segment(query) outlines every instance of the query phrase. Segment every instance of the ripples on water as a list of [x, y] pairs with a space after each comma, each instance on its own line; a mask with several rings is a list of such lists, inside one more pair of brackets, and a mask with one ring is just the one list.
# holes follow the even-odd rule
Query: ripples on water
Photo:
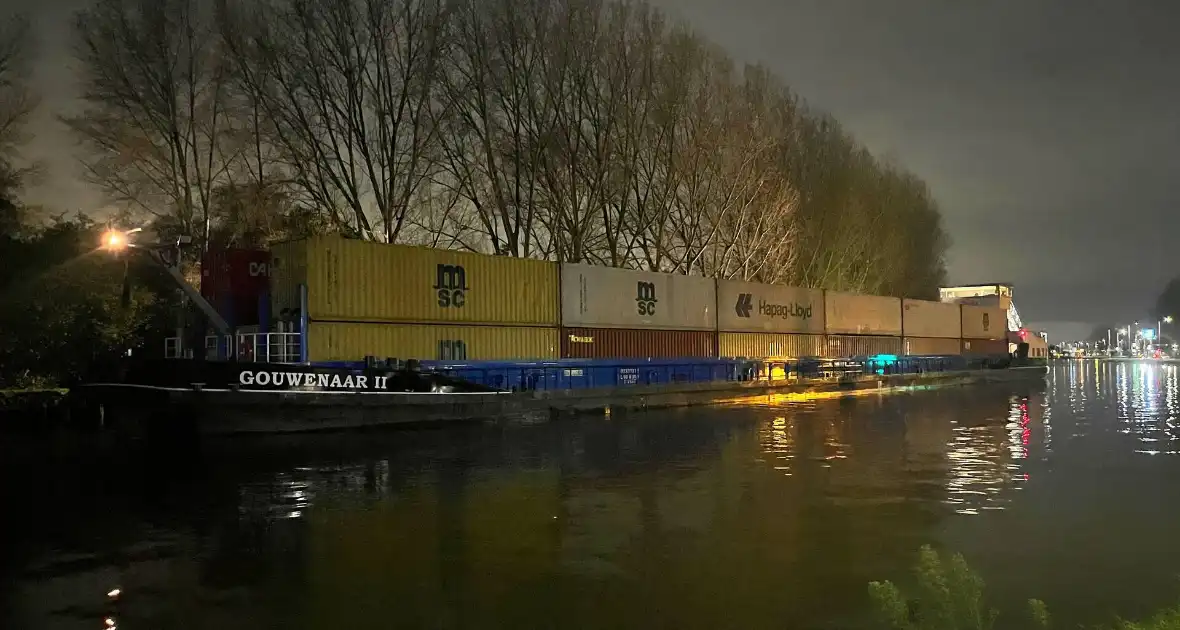
[[[1180, 474], [1176, 426], [1177, 374], [1173, 367], [1077, 362], [1056, 366], [1044, 383], [966, 388], [810, 402], [763, 404], [587, 419], [536, 426], [503, 426], [213, 441], [190, 453], [154, 453], [141, 447], [93, 449], [83, 440], [5, 444], [0, 497], [20, 518], [1, 555], [0, 628], [417, 628], [719, 628], [850, 628], [864, 625], [866, 581], [902, 575], [920, 544], [931, 543], [966, 552], [1004, 597], [1046, 596], [1067, 622], [1094, 614], [1099, 599], [1119, 608], [1156, 605], [1167, 571], [1180, 568], [1180, 544], [1170, 534], [1172, 521], [1146, 516], [1180, 501], [1166, 473]], [[1100, 543], [1104, 533], [1120, 541], [1090, 555], [1091, 569], [1114, 579], [1159, 577], [1159, 587], [1112, 593], [1077, 579], [1077, 549]]]

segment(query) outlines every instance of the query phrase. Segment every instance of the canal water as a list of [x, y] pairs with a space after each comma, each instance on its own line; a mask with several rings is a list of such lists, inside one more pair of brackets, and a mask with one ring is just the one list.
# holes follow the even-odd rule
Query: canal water
[[1176, 367], [1088, 362], [1056, 363], [1043, 383], [980, 386], [805, 402], [777, 402], [533, 424], [210, 441], [197, 448], [165, 451], [103, 443], [102, 436], [5, 439], [0, 454], [4, 534], [0, 543], [0, 628], [211, 628], [869, 628], [867, 582], [879, 579], [904, 580], [922, 544], [963, 554], [987, 581], [989, 597], [1003, 612], [1000, 627], [1021, 627], [1024, 599], [1045, 599], [1060, 629], [1143, 615], [1180, 599], [1180, 407]]

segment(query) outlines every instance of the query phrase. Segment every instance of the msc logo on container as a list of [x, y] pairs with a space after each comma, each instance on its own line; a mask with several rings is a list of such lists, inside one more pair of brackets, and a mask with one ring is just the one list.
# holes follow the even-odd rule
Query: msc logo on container
[[467, 346], [464, 340], [455, 340], [445, 339], [438, 341], [438, 346], [436, 355], [438, 360], [467, 360]]
[[443, 308], [451, 307], [462, 308], [465, 304], [465, 293], [470, 289], [466, 284], [465, 268], [459, 265], [438, 264], [436, 268], [436, 279], [433, 288], [437, 293], [437, 301], [439, 306]]
[[639, 281], [637, 284], [637, 296], [636, 298], [638, 314], [642, 316], [651, 316], [655, 314], [655, 308], [658, 301], [656, 295], [656, 288], [654, 283]]

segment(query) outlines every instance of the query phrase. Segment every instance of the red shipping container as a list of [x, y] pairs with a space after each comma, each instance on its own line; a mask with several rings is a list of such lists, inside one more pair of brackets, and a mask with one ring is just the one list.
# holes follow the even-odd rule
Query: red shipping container
[[269, 281], [270, 253], [265, 251], [238, 249], [209, 250], [202, 258], [201, 277], [201, 293], [206, 296], [227, 295], [256, 297], [266, 292]]
[[561, 332], [561, 353], [562, 358], [710, 358], [717, 357], [717, 334], [713, 331], [663, 330], [598, 328], [563, 328]]
[[201, 271], [201, 294], [233, 325], [238, 326], [259, 324], [258, 312], [260, 300], [269, 292], [270, 253], [265, 251], [238, 249], [222, 249], [206, 252], [202, 258]]

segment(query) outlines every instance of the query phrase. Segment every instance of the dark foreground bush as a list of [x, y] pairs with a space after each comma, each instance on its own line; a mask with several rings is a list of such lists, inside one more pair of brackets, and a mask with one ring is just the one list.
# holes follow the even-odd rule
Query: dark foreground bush
[[[1001, 613], [985, 604], [984, 582], [968, 565], [962, 555], [955, 554], [945, 559], [927, 545], [920, 550], [911, 585], [905, 590], [890, 581], [870, 582], [869, 593], [875, 614], [882, 627], [897, 630], [988, 630], [1010, 624], [995, 624]], [[1180, 630], [1180, 605], [1157, 613], [1148, 619], [1139, 622], [1120, 620], [1113, 625], [1113, 630]], [[1030, 598], [1025, 614], [1035, 627], [1050, 628], [1050, 616], [1044, 602]]]

